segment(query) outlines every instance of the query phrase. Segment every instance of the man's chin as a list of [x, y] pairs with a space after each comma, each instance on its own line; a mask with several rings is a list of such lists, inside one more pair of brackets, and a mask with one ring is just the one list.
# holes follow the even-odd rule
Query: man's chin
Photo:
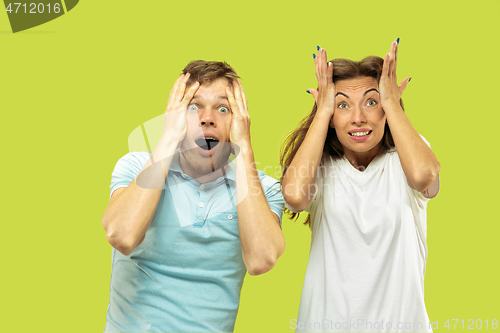
[[218, 151], [212, 155], [201, 154], [198, 148], [197, 148], [182, 153], [185, 159], [190, 165], [193, 170], [200, 175], [206, 175], [216, 171], [222, 168], [227, 165], [230, 154], [229, 152]]

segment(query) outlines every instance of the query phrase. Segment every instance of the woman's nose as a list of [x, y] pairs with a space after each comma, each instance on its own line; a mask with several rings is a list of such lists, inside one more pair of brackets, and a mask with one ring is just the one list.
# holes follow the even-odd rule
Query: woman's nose
[[367, 122], [366, 117], [364, 112], [361, 108], [357, 107], [356, 107], [353, 112], [351, 120], [352, 122], [352, 124], [362, 124]]

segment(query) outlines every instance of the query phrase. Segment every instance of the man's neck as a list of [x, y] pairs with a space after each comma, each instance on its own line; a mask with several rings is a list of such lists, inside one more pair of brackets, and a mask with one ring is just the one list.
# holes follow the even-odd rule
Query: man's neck
[[219, 178], [224, 176], [227, 172], [228, 163], [227, 163], [220, 168], [214, 171], [207, 174], [201, 174], [196, 171], [185, 159], [181, 153], [179, 157], [180, 165], [183, 173], [195, 179], [200, 183], [207, 183], [212, 182]]

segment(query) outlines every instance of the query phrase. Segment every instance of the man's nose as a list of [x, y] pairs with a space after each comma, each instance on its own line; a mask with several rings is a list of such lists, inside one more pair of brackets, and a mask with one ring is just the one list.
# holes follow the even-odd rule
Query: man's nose
[[216, 124], [215, 116], [213, 111], [211, 109], [207, 108], [207, 109], [202, 110], [199, 115], [201, 126], [206, 125], [215, 126]]

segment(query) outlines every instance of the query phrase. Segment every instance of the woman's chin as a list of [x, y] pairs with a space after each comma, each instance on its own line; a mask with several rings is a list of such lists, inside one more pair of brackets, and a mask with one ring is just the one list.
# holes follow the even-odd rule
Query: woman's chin
[[352, 142], [345, 143], [341, 141], [341, 142], [344, 152], [347, 150], [351, 151], [355, 153], [365, 153], [380, 149], [381, 144], [382, 146], [382, 141], [381, 139], [378, 143], [374, 143], [370, 141]]

